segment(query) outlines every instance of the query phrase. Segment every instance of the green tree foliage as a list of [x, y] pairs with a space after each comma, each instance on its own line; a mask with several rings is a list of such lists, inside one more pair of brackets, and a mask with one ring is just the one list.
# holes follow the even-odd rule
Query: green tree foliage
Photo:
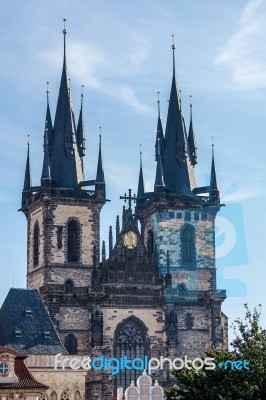
[[[231, 345], [233, 351], [211, 349], [204, 354], [202, 358], [206, 357], [210, 357], [214, 358], [216, 366], [215, 370], [194, 370], [183, 369], [172, 373], [177, 379], [177, 383], [166, 395], [167, 400], [187, 399], [190, 400], [215, 400], [219, 399], [224, 400], [266, 400], [266, 332], [260, 325], [260, 309], [254, 309], [252, 313], [245, 303], [246, 312], [244, 320], [239, 319], [235, 320], [233, 326], [235, 337]], [[225, 360], [247, 360], [249, 369], [244, 368], [239, 370], [230, 366], [224, 367]], [[218, 366], [219, 363], [223, 363], [223, 367]]]

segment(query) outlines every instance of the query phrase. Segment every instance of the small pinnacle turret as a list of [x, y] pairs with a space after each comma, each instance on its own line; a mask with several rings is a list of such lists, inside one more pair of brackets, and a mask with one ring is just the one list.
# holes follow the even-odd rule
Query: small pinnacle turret
[[102, 241], [102, 261], [103, 263], [106, 259], [106, 252], [105, 241]]
[[51, 179], [50, 172], [50, 165], [49, 148], [48, 133], [47, 122], [44, 134], [44, 152], [43, 165], [41, 179], [41, 184], [42, 186], [46, 186], [49, 184], [50, 184]]
[[[194, 130], [193, 126], [192, 109], [192, 101], [190, 101], [190, 121], [188, 139], [189, 150], [191, 161], [191, 163], [194, 167], [197, 163], [197, 149], [195, 141]], [[192, 99], [192, 96], [190, 96], [190, 99]]]
[[83, 99], [84, 95], [83, 90], [84, 86], [82, 84], [81, 103], [80, 112], [78, 121], [77, 130], [77, 145], [80, 157], [83, 158], [85, 155], [85, 132], [83, 120]]
[[212, 202], [219, 203], [219, 192], [217, 184], [216, 172], [214, 156], [214, 145], [212, 142], [212, 158], [211, 169], [210, 186], [209, 193], [210, 201]]
[[165, 186], [164, 182], [163, 169], [161, 157], [160, 150], [160, 140], [158, 137], [158, 147], [159, 151], [157, 159], [156, 175], [155, 178], [154, 191], [163, 191]]
[[142, 164], [142, 152], [140, 147], [140, 163], [139, 178], [138, 183], [137, 198], [142, 198], [144, 195], [145, 190], [144, 185], [143, 171]]
[[112, 226], [110, 226], [109, 229], [109, 257], [113, 249], [113, 239]]
[[105, 185], [105, 181], [103, 165], [102, 157], [101, 140], [101, 128], [100, 126], [99, 144], [98, 161], [97, 166], [96, 181], [96, 185], [99, 184]]
[[29, 191], [32, 185], [31, 173], [30, 164], [29, 146], [29, 142], [28, 140], [27, 147], [27, 157], [26, 162], [25, 175], [24, 179], [23, 192]]
[[49, 155], [49, 159], [51, 160], [53, 147], [54, 137], [53, 127], [52, 122], [50, 110], [49, 99], [49, 82], [47, 82], [47, 89], [46, 93], [47, 97], [47, 106], [45, 124], [45, 130], [47, 130], [48, 146]]
[[[155, 160], [158, 161], [158, 155], [160, 152], [160, 154], [162, 165], [164, 164], [164, 150], [165, 142], [162, 125], [160, 113], [160, 108], [159, 91], [158, 94], [158, 98], [157, 102], [158, 106], [158, 113], [157, 130], [156, 134], [155, 153]], [[158, 140], [159, 138], [159, 142]]]

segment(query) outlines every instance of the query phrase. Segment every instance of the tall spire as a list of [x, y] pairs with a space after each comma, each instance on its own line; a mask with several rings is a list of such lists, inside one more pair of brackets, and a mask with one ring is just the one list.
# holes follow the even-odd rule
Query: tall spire
[[195, 141], [194, 129], [193, 127], [192, 108], [192, 96], [190, 96], [190, 121], [188, 139], [189, 150], [190, 152], [191, 163], [194, 167], [197, 163], [197, 149]]
[[[159, 151], [161, 155], [162, 165], [164, 162], [164, 148], [165, 142], [162, 125], [160, 114], [160, 105], [159, 92], [157, 92], [158, 96], [157, 105], [158, 103], [158, 112], [157, 131], [156, 135], [155, 152], [155, 159], [157, 162]], [[158, 148], [158, 144], [160, 144], [160, 148]], [[159, 138], [159, 142], [158, 140]]]
[[180, 96], [176, 86], [175, 67], [175, 45], [174, 42], [172, 46], [173, 56], [173, 73], [171, 90], [169, 103], [165, 137], [164, 170], [164, 177], [166, 186], [171, 192], [179, 194], [185, 193], [186, 194], [190, 194], [191, 190], [194, 185], [194, 174], [193, 169], [187, 156], [187, 140], [186, 129], [181, 108]]
[[77, 128], [77, 143], [79, 154], [81, 158], [85, 156], [85, 133], [83, 119], [83, 99], [84, 95], [83, 91], [84, 85], [82, 85], [81, 100], [81, 105], [80, 110], [78, 123]]
[[210, 186], [209, 197], [210, 195], [210, 200], [215, 202], [219, 202], [219, 192], [217, 184], [216, 171], [215, 166], [214, 153], [214, 149], [213, 136], [212, 138], [212, 158], [211, 169]]
[[30, 147], [29, 141], [29, 137], [28, 135], [27, 152], [27, 156], [25, 172], [24, 183], [23, 187], [23, 191], [29, 191], [32, 185], [31, 173], [30, 166], [29, 145]]
[[50, 174], [50, 163], [49, 150], [48, 131], [48, 124], [46, 120], [46, 126], [44, 134], [44, 152], [43, 165], [41, 179], [41, 183], [44, 187], [45, 186], [49, 183], [51, 179]]
[[82, 169], [82, 165], [79, 153], [76, 144], [76, 133], [73, 109], [71, 95], [67, 73], [66, 54], [66, 37], [67, 31], [65, 25], [66, 20], [64, 18], [64, 27], [63, 32], [64, 40], [64, 44], [63, 67], [56, 112], [54, 124], [54, 138], [53, 151], [51, 161], [51, 178], [56, 184], [62, 187], [73, 188], [77, 188], [79, 182], [84, 180]]
[[101, 142], [101, 126], [100, 128], [99, 141], [99, 145], [98, 162], [97, 167], [96, 180], [96, 184], [105, 184], [105, 181], [104, 172], [102, 159]]

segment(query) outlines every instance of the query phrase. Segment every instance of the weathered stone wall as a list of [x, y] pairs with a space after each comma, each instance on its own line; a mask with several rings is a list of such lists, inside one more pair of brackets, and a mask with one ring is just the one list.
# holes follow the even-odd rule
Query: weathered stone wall
[[157, 212], [149, 217], [145, 224], [144, 236], [146, 245], [148, 241], [148, 232], [152, 230], [154, 237], [154, 241], [157, 251], [158, 263], [160, 272], [165, 274], [167, 265], [167, 251], [169, 251], [169, 257], [171, 273], [182, 266], [181, 253], [181, 229], [185, 224], [194, 226], [195, 232], [195, 236], [196, 258], [194, 268], [215, 268], [215, 232], [214, 221], [215, 215], [206, 211], [198, 210], [179, 210], [171, 209], [166, 212]]

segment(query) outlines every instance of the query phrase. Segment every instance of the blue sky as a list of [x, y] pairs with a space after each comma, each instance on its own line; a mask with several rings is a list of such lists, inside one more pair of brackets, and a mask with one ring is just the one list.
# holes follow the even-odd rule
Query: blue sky
[[139, 164], [139, 145], [142, 144], [144, 175], [147, 190], [152, 189], [155, 173], [154, 148], [157, 114], [157, 91], [160, 91], [162, 121], [165, 125], [172, 71], [171, 58], [171, 35], [175, 33], [177, 81], [182, 93], [183, 110], [187, 120], [189, 116], [189, 94], [193, 96], [194, 125], [198, 147], [199, 163], [196, 167], [197, 184], [204, 186], [209, 178], [211, 151], [211, 137], [214, 136], [217, 173], [222, 200], [226, 205], [217, 221], [218, 288], [228, 290], [228, 297], [223, 307], [231, 322], [238, 316], [243, 316], [243, 303], [247, 303], [252, 307], [262, 303], [263, 324], [266, 325], [265, 282], [265, 178], [263, 164], [265, 160], [266, 102], [266, 57], [265, 34], [266, 3], [262, 0], [237, 1], [187, 0], [121, 1], [87, 0], [23, 1], [2, 2], [0, 14], [0, 43], [1, 55], [0, 72], [1, 104], [0, 113], [1, 213], [0, 304], [14, 282], [15, 287], [25, 287], [26, 261], [26, 219], [19, 210], [25, 163], [27, 135], [30, 134], [33, 183], [39, 184], [41, 171], [42, 145], [46, 106], [46, 81], [49, 81], [51, 111], [54, 116], [61, 74], [63, 45], [62, 18], [67, 17], [67, 56], [75, 113], [79, 113], [81, 85], [84, 84], [84, 104], [87, 151], [86, 160], [86, 179], [95, 178], [99, 128], [102, 125], [103, 154], [107, 186], [107, 195], [112, 201], [105, 206], [102, 213], [102, 239], [106, 239], [109, 225], [115, 225], [115, 215], [121, 213], [122, 204], [118, 197], [130, 188], [136, 191]]

